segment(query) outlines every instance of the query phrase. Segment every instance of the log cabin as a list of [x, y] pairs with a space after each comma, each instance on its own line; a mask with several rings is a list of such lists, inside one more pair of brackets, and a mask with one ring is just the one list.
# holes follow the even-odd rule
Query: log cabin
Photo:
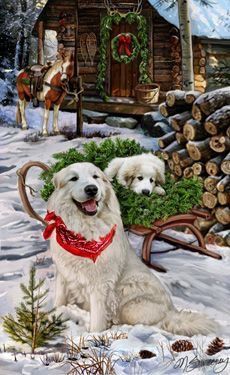
[[[84, 90], [83, 108], [105, 112], [110, 112], [139, 115], [157, 108], [157, 104], [138, 100], [135, 89], [138, 83], [147, 84], [151, 82], [160, 86], [159, 102], [163, 100], [166, 92], [173, 89], [180, 89], [182, 82], [180, 37], [178, 28], [166, 20], [148, 0], [70, 0], [66, 2], [62, 0], [48, 0], [40, 14], [34, 26], [33, 33], [38, 39], [38, 63], [44, 64], [44, 39], [46, 30], [52, 30], [56, 32], [58, 49], [65, 48], [71, 49], [76, 52], [75, 66], [78, 75], [82, 77]], [[207, 84], [206, 79], [206, 53], [199, 38], [193, 36], [195, 89], [204, 92]], [[129, 63], [119, 60], [119, 48], [124, 49], [130, 57]], [[136, 44], [130, 51], [129, 41], [125, 39], [128, 34]], [[133, 51], [137, 48], [137, 54], [133, 57]], [[133, 18], [126, 17], [132, 13]]]

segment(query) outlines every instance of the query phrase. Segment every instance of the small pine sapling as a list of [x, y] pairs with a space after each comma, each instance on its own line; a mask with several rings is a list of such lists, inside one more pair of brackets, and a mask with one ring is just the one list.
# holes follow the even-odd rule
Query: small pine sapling
[[36, 348], [43, 346], [58, 336], [65, 330], [66, 326], [61, 314], [56, 316], [53, 309], [46, 311], [44, 309], [44, 303], [48, 293], [48, 289], [41, 291], [41, 290], [44, 285], [45, 279], [40, 279], [37, 283], [36, 278], [36, 270], [33, 266], [30, 271], [30, 277], [28, 287], [23, 284], [20, 285], [23, 294], [23, 301], [16, 309], [16, 318], [9, 314], [3, 318], [3, 326], [6, 333], [15, 341], [24, 344], [28, 344], [31, 348], [31, 353], [34, 354]]

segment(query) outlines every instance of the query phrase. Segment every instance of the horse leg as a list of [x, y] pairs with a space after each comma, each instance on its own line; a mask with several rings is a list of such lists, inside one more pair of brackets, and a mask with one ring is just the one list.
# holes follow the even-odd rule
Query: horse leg
[[48, 136], [48, 126], [49, 114], [51, 105], [51, 101], [47, 100], [45, 100], [44, 118], [43, 122], [42, 131], [42, 135], [44, 136]]
[[53, 128], [54, 134], [58, 135], [59, 133], [60, 135], [58, 124], [58, 118], [60, 105], [54, 105], [53, 118]]
[[21, 117], [22, 130], [27, 130], [28, 128], [28, 126], [26, 120], [25, 113], [25, 109], [28, 103], [27, 103], [26, 99], [21, 100], [20, 98], [19, 101], [19, 109]]

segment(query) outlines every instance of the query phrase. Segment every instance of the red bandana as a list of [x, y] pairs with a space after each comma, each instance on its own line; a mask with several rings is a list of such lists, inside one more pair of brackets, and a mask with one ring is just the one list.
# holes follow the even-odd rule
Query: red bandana
[[47, 240], [51, 235], [54, 229], [56, 229], [56, 239], [59, 245], [64, 249], [74, 255], [92, 259], [95, 263], [98, 256], [112, 243], [116, 230], [116, 225], [114, 225], [110, 232], [104, 237], [100, 237], [100, 241], [93, 240], [88, 242], [80, 233], [76, 233], [68, 229], [62, 219], [53, 212], [48, 212], [44, 220], [53, 223], [48, 224], [43, 233], [44, 240]]

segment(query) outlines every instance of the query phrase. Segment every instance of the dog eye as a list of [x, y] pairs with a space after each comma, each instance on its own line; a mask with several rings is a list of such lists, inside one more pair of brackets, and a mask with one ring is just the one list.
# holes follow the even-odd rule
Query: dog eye
[[137, 179], [141, 181], [142, 179], [143, 181], [143, 177], [142, 176], [138, 176]]
[[74, 176], [74, 177], [69, 180], [71, 181], [77, 181], [79, 178], [76, 176]]
[[100, 177], [96, 175], [93, 175], [94, 180], [95, 179], [98, 179]]
[[150, 183], [153, 183], [154, 179], [153, 181], [153, 178], [150, 178]]

